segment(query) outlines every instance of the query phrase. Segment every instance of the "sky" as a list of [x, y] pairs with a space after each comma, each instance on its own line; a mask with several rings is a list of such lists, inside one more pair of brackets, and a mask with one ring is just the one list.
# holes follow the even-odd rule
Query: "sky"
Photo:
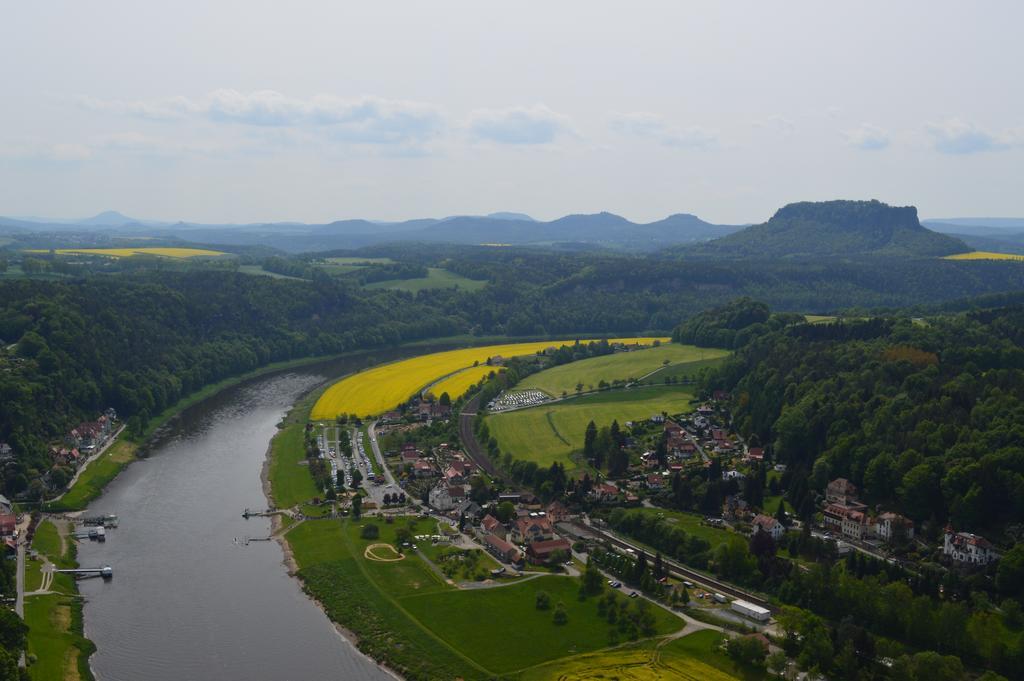
[[112, 209], [140, 218], [202, 222], [325, 221], [357, 217], [389, 220], [515, 210], [548, 220], [567, 214], [610, 211], [642, 223], [685, 211], [717, 223], [760, 222], [792, 200], [871, 199], [918, 207], [922, 217], [1024, 216], [1024, 40], [1024, 4], [1016, 0], [969, 3], [942, 0], [840, 3], [814, 1], [520, 2], [175, 1], [75, 2], [0, 3], [0, 215], [77, 218]]

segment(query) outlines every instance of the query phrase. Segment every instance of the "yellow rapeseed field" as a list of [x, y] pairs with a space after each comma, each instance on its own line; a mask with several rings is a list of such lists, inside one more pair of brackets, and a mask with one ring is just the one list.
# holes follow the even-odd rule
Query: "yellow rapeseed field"
[[[200, 256], [212, 257], [225, 255], [225, 252], [203, 249], [163, 247], [145, 247], [141, 248], [91, 248], [77, 249], [56, 249], [56, 253], [61, 255], [70, 254], [97, 255], [113, 257], [130, 257], [136, 255], [153, 255], [174, 258], [188, 258]], [[42, 250], [33, 250], [34, 253], [45, 253], [50, 251]]]
[[[492, 345], [433, 353], [376, 367], [344, 378], [327, 389], [314, 406], [310, 417], [315, 420], [331, 419], [340, 414], [356, 414], [360, 416], [372, 416], [394, 408], [440, 378], [467, 368], [472, 368], [475, 361], [483, 365], [489, 357], [501, 356], [505, 358], [535, 354], [548, 348], [574, 344], [575, 339]], [[609, 341], [650, 345], [656, 338], [636, 338], [632, 339], [609, 339]], [[462, 392], [478, 380], [484, 373], [476, 373], [476, 380], [465, 377], [459, 380], [469, 380]], [[454, 399], [462, 394], [448, 390], [450, 396]], [[669, 339], [657, 339], [666, 343]]]
[[1024, 261], [1024, 255], [1002, 253], [982, 251], [972, 251], [974, 252], [955, 254], [956, 255], [945, 256], [945, 259], [956, 260], [1011, 260]]
[[452, 399], [458, 398], [485, 377], [489, 375], [491, 371], [500, 371], [500, 367], [481, 365], [481, 366], [464, 369], [441, 380], [430, 386], [429, 391], [439, 398], [446, 391]]

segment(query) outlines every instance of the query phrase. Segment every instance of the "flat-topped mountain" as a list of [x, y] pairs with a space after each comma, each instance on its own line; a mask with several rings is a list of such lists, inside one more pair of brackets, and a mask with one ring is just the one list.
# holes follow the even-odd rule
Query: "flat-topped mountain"
[[970, 250], [960, 239], [932, 231], [921, 225], [915, 207], [893, 207], [875, 200], [867, 201], [836, 200], [823, 202], [800, 202], [784, 206], [769, 220], [713, 241], [691, 247], [685, 252], [707, 256], [748, 257], [839, 256], [856, 255], [941, 256]]

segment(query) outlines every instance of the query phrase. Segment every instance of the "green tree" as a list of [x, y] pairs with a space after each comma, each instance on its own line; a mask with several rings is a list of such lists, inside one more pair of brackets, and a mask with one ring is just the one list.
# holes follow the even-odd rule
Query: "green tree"
[[557, 625], [565, 625], [568, 621], [568, 616], [564, 602], [557, 602], [552, 618], [553, 623]]
[[362, 504], [362, 499], [361, 495], [356, 494], [352, 499], [351, 507], [354, 520], [358, 520], [361, 518]]
[[599, 569], [593, 561], [591, 557], [586, 566], [583, 576], [583, 590], [586, 595], [592, 596], [602, 593], [604, 581], [603, 576]]
[[545, 591], [537, 591], [535, 595], [535, 606], [537, 610], [546, 610], [550, 608], [551, 602], [550, 594]]
[[498, 520], [503, 523], [509, 522], [515, 514], [515, 505], [508, 501], [500, 503], [497, 507], [496, 512]]
[[997, 586], [1002, 593], [1016, 597], [1024, 596], [1024, 543], [1016, 543], [1011, 549], [1004, 554], [997, 564], [996, 581]]

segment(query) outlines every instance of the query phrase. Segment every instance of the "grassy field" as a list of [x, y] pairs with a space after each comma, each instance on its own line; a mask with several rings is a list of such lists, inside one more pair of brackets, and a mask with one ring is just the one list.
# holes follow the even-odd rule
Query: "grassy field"
[[651, 641], [622, 647], [615, 650], [586, 654], [527, 670], [517, 678], [521, 681], [582, 681], [589, 679], [599, 679], [624, 681], [733, 681], [764, 678], [764, 674], [753, 670], [742, 669], [718, 649], [722, 634], [704, 629], [661, 645]]
[[[377, 562], [363, 557], [367, 545], [394, 542], [396, 529], [407, 521], [401, 519], [392, 524], [364, 518], [362, 522], [308, 522], [295, 526], [287, 535], [307, 590], [324, 604], [330, 617], [358, 634], [360, 648], [377, 659], [385, 659], [400, 673], [428, 678], [484, 679], [511, 673], [565, 656], [607, 647], [609, 625], [596, 615], [597, 600], [578, 601], [579, 580], [562, 576], [547, 576], [505, 586], [483, 589], [458, 590], [444, 583], [422, 558], [406, 550], [405, 559], [395, 562]], [[564, 602], [569, 623], [555, 626], [550, 611], [537, 611], [534, 598], [539, 589], [550, 593], [552, 603]], [[678, 630], [683, 622], [660, 608], [652, 608], [659, 635]], [[360, 538], [360, 530], [368, 521], [379, 525], [380, 538], [369, 540]], [[419, 521], [413, 533], [431, 533], [433, 521]], [[483, 625], [481, 615], [498, 626]]]
[[669, 377], [678, 382], [695, 380], [702, 369], [716, 366], [722, 363], [727, 355], [714, 358], [671, 364], [658, 370], [639, 382], [642, 385], [662, 384]]
[[334, 265], [366, 265], [391, 264], [395, 262], [390, 258], [383, 257], [330, 257], [325, 259], [326, 263]]
[[366, 289], [394, 289], [416, 293], [424, 290], [450, 288], [458, 288], [468, 291], [480, 290], [487, 285], [487, 281], [469, 279], [461, 275], [439, 268], [429, 267], [428, 276], [423, 278], [392, 280], [388, 280], [367, 284]]
[[[597, 615], [597, 600], [578, 601], [579, 580], [562, 576], [546, 576], [529, 581], [497, 588], [422, 595], [403, 599], [401, 605], [421, 621], [429, 621], [434, 632], [454, 648], [461, 650], [490, 671], [500, 674], [506, 674], [562, 657], [604, 648], [609, 644], [608, 623]], [[540, 590], [550, 594], [552, 603], [564, 602], [568, 617], [567, 625], [557, 625], [552, 622], [551, 611], [538, 611], [535, 606], [535, 594]], [[651, 606], [656, 618], [658, 636], [680, 629], [683, 622], [660, 608]], [[508, 626], [482, 626], [474, 613], [487, 613], [496, 622], [506, 623]]]
[[268, 472], [271, 490], [271, 497], [276, 508], [290, 508], [320, 495], [321, 491], [317, 487], [306, 463], [304, 443], [304, 431], [310, 410], [318, 395], [314, 393], [304, 397], [295, 404], [284, 419], [284, 425], [273, 438], [271, 442], [271, 455]]
[[963, 253], [946, 256], [943, 259], [954, 260], [1009, 260], [1024, 261], [1024, 255], [982, 251], [974, 251], [967, 253]]
[[631, 352], [590, 358], [558, 366], [527, 377], [516, 387], [539, 389], [555, 397], [575, 392], [577, 384], [582, 384], [585, 390], [595, 389], [601, 380], [611, 383], [616, 380], [638, 379], [665, 366], [675, 364], [719, 358], [730, 354], [725, 350], [700, 348], [672, 343], [665, 343], [660, 346]]
[[522, 410], [488, 416], [487, 422], [491, 435], [496, 438], [502, 452], [512, 453], [513, 458], [536, 462], [542, 466], [548, 466], [555, 461], [564, 462], [568, 470], [575, 466], [568, 456], [574, 451], [582, 449], [586, 426], [591, 419], [600, 426], [608, 425], [615, 419], [621, 424], [629, 420], [645, 419], [664, 411], [672, 414], [688, 412], [692, 409], [692, 393], [680, 386], [652, 386], [625, 390], [615, 390]]
[[[438, 379], [463, 369], [472, 367], [474, 363], [484, 364], [489, 357], [499, 355], [505, 357], [531, 355], [551, 347], [574, 344], [575, 340], [554, 340], [481, 346], [434, 353], [386, 364], [346, 377], [331, 386], [312, 409], [313, 420], [332, 419], [340, 414], [375, 415], [392, 409]], [[611, 339], [650, 343], [652, 339]]]
[[95, 648], [92, 642], [82, 636], [82, 625], [81, 602], [74, 598], [59, 593], [32, 597], [26, 600], [25, 611], [25, 620], [30, 629], [28, 653], [35, 660], [28, 669], [32, 681], [69, 681], [92, 678], [88, 673], [87, 658]]
[[[81, 602], [77, 598], [77, 589], [71, 575], [55, 574], [50, 590], [58, 593], [26, 596], [25, 619], [29, 626], [28, 651], [36, 660], [29, 668], [30, 677], [35, 681], [62, 681], [88, 678], [87, 657], [94, 649], [92, 642], [82, 636]], [[57, 527], [51, 521], [42, 521], [35, 530], [32, 548], [47, 557], [60, 568], [76, 567], [73, 544], [68, 540], [63, 551]], [[26, 593], [38, 589], [42, 580], [41, 561], [28, 560], [26, 564]]]
[[[129, 257], [137, 255], [150, 255], [173, 258], [216, 257], [227, 255], [227, 253], [213, 250], [188, 248], [154, 247], [145, 247], [143, 248], [95, 248], [73, 249], [56, 249], [55, 253], [62, 255], [70, 254], [95, 255], [114, 257]], [[28, 251], [34, 253], [48, 253], [49, 251], [40, 249]]]
[[680, 527], [691, 535], [708, 541], [713, 549], [724, 543], [746, 544], [748, 540], [745, 536], [727, 529], [714, 527], [702, 524], [702, 517], [698, 514], [675, 511], [657, 508], [640, 508], [634, 510], [645, 514], [664, 517], [666, 521], [673, 525]]
[[264, 270], [260, 265], [241, 265], [237, 268], [239, 272], [252, 275], [267, 276], [277, 279], [289, 279], [299, 281], [303, 279]]

